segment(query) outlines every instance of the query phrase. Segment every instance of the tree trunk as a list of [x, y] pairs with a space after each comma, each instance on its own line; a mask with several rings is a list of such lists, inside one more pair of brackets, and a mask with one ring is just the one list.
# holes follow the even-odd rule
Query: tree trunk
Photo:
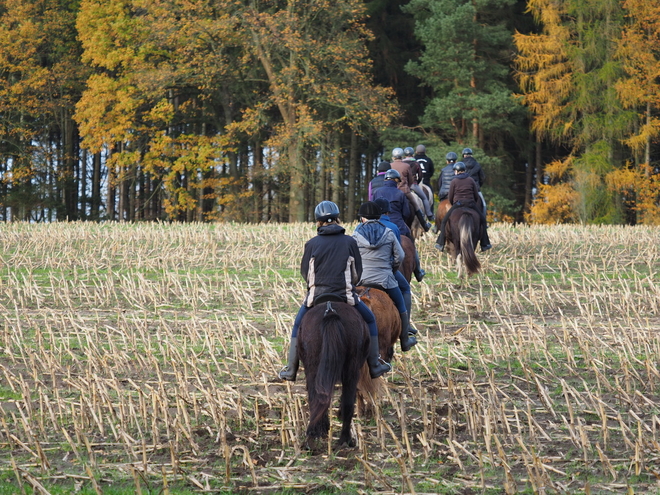
[[341, 157], [340, 134], [336, 132], [333, 133], [332, 150], [332, 201], [339, 206], [341, 199]]
[[348, 182], [347, 218], [351, 219], [355, 218], [357, 212], [356, 205], [356, 197], [359, 186], [359, 177], [358, 170], [359, 152], [358, 147], [359, 143], [357, 134], [355, 132], [351, 132], [351, 141], [349, 159]]

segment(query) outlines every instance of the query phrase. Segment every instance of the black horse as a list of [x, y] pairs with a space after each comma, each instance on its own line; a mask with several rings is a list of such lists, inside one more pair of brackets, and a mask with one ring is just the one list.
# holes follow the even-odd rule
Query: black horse
[[475, 274], [480, 270], [481, 266], [475, 252], [475, 248], [481, 236], [481, 217], [474, 209], [466, 207], [459, 207], [452, 211], [446, 225], [446, 240], [450, 247], [450, 251], [452, 258], [456, 263], [458, 273], [460, 278], [463, 267], [467, 272], [468, 276]]
[[330, 425], [328, 411], [331, 404], [335, 383], [342, 382], [342, 391], [339, 415], [343, 422], [339, 445], [353, 447], [357, 444], [351, 435], [351, 425], [355, 407], [357, 388], [361, 368], [366, 361], [370, 340], [368, 328], [359, 312], [352, 306], [343, 302], [325, 301], [309, 310], [302, 320], [298, 335], [298, 352], [305, 369], [310, 416], [307, 432], [307, 445], [312, 451], [317, 450], [317, 440], [328, 435]]

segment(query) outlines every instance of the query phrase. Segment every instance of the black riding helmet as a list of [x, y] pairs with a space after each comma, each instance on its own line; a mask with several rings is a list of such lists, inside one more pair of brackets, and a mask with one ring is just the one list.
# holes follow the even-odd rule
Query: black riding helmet
[[359, 209], [358, 214], [359, 216], [370, 220], [375, 219], [379, 219], [382, 213], [380, 207], [375, 202], [369, 201], [362, 204]]
[[321, 222], [325, 222], [329, 220], [335, 220], [339, 217], [340, 213], [338, 206], [333, 202], [325, 200], [321, 202], [316, 206], [315, 211], [315, 216], [317, 221]]
[[464, 162], [456, 162], [453, 166], [453, 170], [457, 171], [462, 172], [466, 171], [466, 166]]
[[414, 155], [414, 149], [411, 147], [408, 147], [404, 148], [404, 155], [407, 157], [411, 156], [410, 157]]
[[394, 169], [390, 169], [385, 173], [384, 180], [392, 180], [397, 181], [397, 182], [401, 180], [401, 176], [399, 172], [398, 171]]
[[449, 161], [456, 161], [458, 158], [457, 154], [454, 152], [448, 152], [446, 155], [446, 160]]
[[389, 200], [386, 199], [381, 197], [374, 200], [374, 204], [375, 203], [380, 207], [382, 215], [383, 214], [387, 214], [390, 210], [390, 205]]

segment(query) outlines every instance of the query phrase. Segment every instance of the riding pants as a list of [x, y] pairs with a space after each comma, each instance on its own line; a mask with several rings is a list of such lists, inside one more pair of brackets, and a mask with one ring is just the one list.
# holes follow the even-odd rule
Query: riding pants
[[385, 289], [386, 292], [392, 300], [400, 313], [406, 312], [407, 310], [403, 296], [401, 291], [398, 286], [390, 289]]
[[411, 291], [410, 285], [403, 275], [404, 274], [397, 270], [393, 272], [397, 282], [400, 290], [403, 296], [404, 295], [412, 292]]
[[[375, 316], [364, 302], [359, 299], [355, 307], [368, 325], [370, 336], [378, 336], [378, 331]], [[297, 337], [298, 330], [304, 316], [310, 308], [303, 304], [300, 309], [294, 321], [291, 337], [293, 338]]]

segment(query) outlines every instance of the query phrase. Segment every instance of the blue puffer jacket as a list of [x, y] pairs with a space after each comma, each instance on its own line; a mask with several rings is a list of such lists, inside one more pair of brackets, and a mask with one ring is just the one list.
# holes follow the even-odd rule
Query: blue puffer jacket
[[438, 195], [440, 200], [445, 199], [447, 196], [449, 191], [450, 185], [455, 176], [453, 168], [453, 164], [447, 164], [441, 171], [438, 181]]
[[387, 289], [398, 287], [398, 283], [393, 273], [393, 269], [397, 268], [403, 259], [405, 254], [393, 231], [385, 226], [378, 220], [370, 220], [357, 226], [353, 235], [358, 245], [362, 257], [363, 271], [360, 284], [377, 284]]

